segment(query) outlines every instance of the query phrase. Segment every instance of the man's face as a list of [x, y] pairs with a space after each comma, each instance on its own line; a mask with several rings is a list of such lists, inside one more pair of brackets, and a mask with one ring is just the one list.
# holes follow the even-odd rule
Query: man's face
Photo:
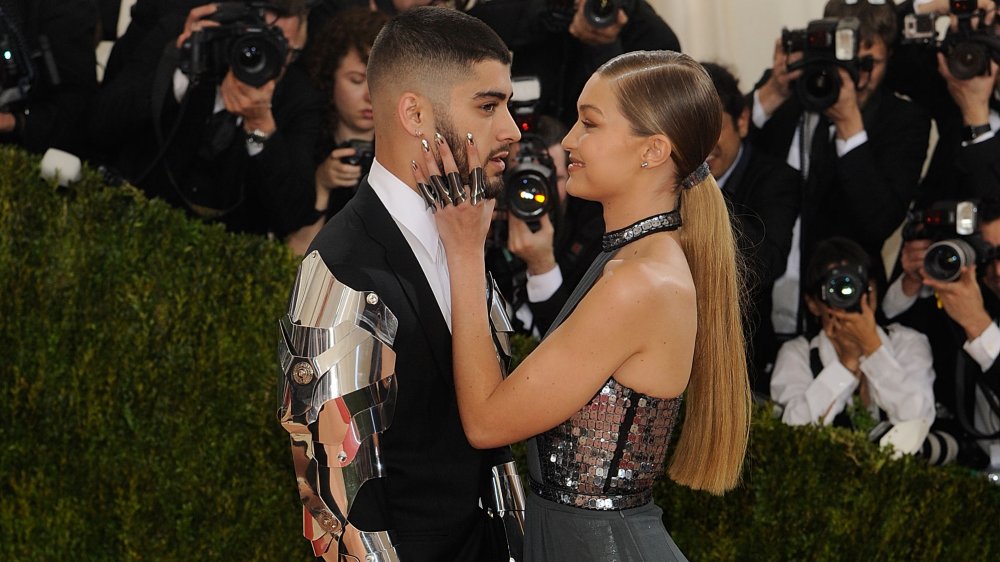
[[866, 71], [860, 73], [858, 83], [864, 86], [857, 94], [859, 107], [864, 107], [874, 92], [880, 85], [885, 75], [889, 51], [888, 47], [881, 38], [876, 38], [871, 45], [865, 45], [863, 41], [858, 52], [858, 57], [861, 58], [868, 56], [872, 56], [872, 68], [870, 72]]
[[[985, 268], [984, 282], [991, 291], [998, 296], [1000, 296], [1000, 259], [981, 266]], [[1000, 246], [1000, 218], [991, 222], [985, 223], [981, 226], [981, 232], [984, 242], [992, 246]]]
[[503, 175], [506, 159], [513, 143], [519, 141], [521, 136], [507, 105], [512, 93], [509, 66], [494, 60], [485, 60], [474, 65], [469, 79], [459, 83], [452, 88], [448, 105], [434, 108], [436, 129], [446, 140], [453, 153], [460, 172], [465, 176], [469, 170], [466, 151], [466, 134], [471, 132], [483, 164], [486, 180], [487, 197], [494, 198], [503, 191]]
[[742, 140], [748, 132], [749, 120], [749, 109], [745, 109], [737, 119], [722, 110], [722, 124], [719, 141], [706, 160], [709, 165], [711, 173], [717, 180], [726, 173], [733, 164], [738, 156]]
[[288, 43], [289, 49], [288, 58], [285, 64], [290, 64], [305, 45], [307, 37], [307, 18], [296, 16], [280, 16], [274, 12], [266, 11], [266, 21], [280, 29]]

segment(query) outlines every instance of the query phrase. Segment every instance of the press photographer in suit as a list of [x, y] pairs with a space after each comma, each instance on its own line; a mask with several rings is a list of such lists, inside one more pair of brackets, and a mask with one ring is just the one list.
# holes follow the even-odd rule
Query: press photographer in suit
[[782, 161], [758, 150], [744, 140], [749, 130], [750, 110], [734, 76], [724, 67], [711, 63], [702, 63], [712, 78], [722, 102], [723, 119], [720, 139], [707, 160], [711, 171], [727, 200], [738, 234], [737, 242], [748, 268], [748, 296], [744, 315], [749, 346], [748, 360], [753, 391], [765, 397], [769, 392], [769, 373], [778, 347], [771, 318], [772, 288], [775, 281], [784, 271], [791, 246], [793, 228], [799, 209], [801, 179], [796, 171]]
[[[271, 235], [281, 240], [320, 217], [315, 205], [313, 152], [320, 125], [320, 96], [293, 62], [306, 42], [308, 0], [247, 1], [200, 5], [183, 16], [164, 4], [161, 19], [132, 44], [133, 51], [115, 55], [123, 57], [103, 88], [92, 124], [96, 138], [118, 141], [105, 146], [107, 156], [123, 176], [148, 193], [207, 221], [220, 222], [233, 231]], [[233, 53], [248, 53], [247, 57], [229, 56]]]

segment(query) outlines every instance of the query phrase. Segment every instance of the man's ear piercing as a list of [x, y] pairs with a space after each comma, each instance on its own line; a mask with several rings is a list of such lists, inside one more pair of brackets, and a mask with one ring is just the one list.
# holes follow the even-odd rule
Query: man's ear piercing
[[643, 161], [640, 166], [642, 168], [647, 168], [648, 166], [648, 162], [644, 161]]

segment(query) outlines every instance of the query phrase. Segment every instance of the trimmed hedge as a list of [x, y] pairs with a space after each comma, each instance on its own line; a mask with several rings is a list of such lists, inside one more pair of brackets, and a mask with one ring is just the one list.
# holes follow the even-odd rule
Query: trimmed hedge
[[[0, 559], [7, 561], [66, 560], [311, 560], [308, 546], [300, 536], [300, 518], [286, 435], [276, 423], [275, 322], [285, 307], [297, 261], [280, 243], [226, 233], [220, 227], [199, 223], [128, 188], [106, 188], [92, 171], [67, 191], [38, 180], [38, 159], [5, 147], [0, 150], [0, 518]], [[893, 462], [858, 435], [836, 429], [788, 428], [762, 410], [756, 415], [745, 486], [719, 499], [664, 482], [656, 490], [670, 532], [691, 560], [984, 560], [1000, 558], [1000, 489], [962, 470], [930, 468], [911, 458]]]

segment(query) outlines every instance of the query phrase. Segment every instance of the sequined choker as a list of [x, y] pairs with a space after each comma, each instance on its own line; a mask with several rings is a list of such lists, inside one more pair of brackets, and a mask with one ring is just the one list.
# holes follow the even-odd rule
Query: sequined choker
[[602, 249], [606, 252], [614, 251], [634, 241], [653, 233], [664, 231], [674, 231], [682, 225], [681, 217], [679, 211], [675, 210], [669, 212], [655, 215], [641, 220], [627, 227], [604, 234], [602, 238]]

